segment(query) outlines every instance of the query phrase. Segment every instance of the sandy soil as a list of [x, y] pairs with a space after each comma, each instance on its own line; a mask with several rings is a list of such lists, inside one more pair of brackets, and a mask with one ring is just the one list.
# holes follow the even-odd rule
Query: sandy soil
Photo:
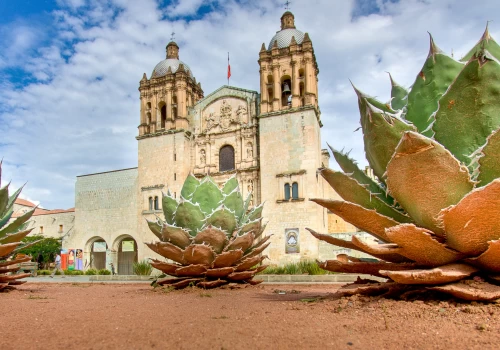
[[233, 290], [223, 289], [204, 291], [195, 288], [181, 291], [154, 290], [147, 284], [84, 284], [80, 283], [42, 284], [29, 283], [7, 293], [0, 293], [0, 349], [236, 349], [500, 349], [500, 304], [463, 303], [454, 301], [427, 302], [421, 301], [395, 301], [371, 297], [348, 297], [335, 300], [317, 298], [327, 296], [338, 287], [330, 285], [262, 285]]

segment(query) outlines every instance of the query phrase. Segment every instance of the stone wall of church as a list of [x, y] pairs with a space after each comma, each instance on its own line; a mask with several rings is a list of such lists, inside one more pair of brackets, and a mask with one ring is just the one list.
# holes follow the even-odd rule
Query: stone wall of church
[[31, 235], [42, 235], [48, 238], [60, 238], [70, 234], [74, 230], [75, 220], [75, 212], [64, 212], [60, 213], [48, 213], [50, 214], [32, 216], [30, 220], [30, 224], [27, 228], [33, 228]]
[[136, 233], [137, 223], [137, 182], [138, 172], [137, 168], [133, 168], [102, 173], [78, 176], [75, 188], [75, 212], [76, 216], [74, 230], [67, 235], [63, 242], [63, 248], [84, 249], [84, 263], [89, 262], [92, 244], [99, 239], [105, 240], [111, 257], [106, 261], [108, 270], [110, 262], [114, 262], [116, 267], [116, 251], [122, 239], [133, 236], [137, 242], [139, 256], [143, 255], [144, 245], [139, 240]]
[[[309, 260], [316, 259], [318, 255], [318, 240], [307, 231], [306, 226], [322, 233], [327, 230], [327, 210], [308, 200], [312, 198], [323, 198], [328, 185], [316, 176], [316, 171], [321, 166], [320, 131], [316, 110], [312, 107], [305, 107], [283, 112], [269, 114], [259, 118], [261, 185], [262, 202], [265, 202], [263, 216], [269, 223], [265, 231], [267, 235], [272, 234], [271, 244], [264, 254], [268, 255], [272, 264], [283, 264], [300, 260]], [[284, 189], [287, 184], [291, 187], [297, 183], [298, 198], [286, 198]]]

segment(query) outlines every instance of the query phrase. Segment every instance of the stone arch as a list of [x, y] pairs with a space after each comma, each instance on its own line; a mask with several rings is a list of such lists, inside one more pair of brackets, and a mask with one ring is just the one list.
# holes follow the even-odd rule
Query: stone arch
[[167, 107], [165, 102], [163, 101], [161, 101], [158, 105], [159, 112], [160, 116], [160, 126], [163, 130], [165, 128], [167, 116]]
[[[84, 269], [93, 268], [98, 270], [101, 269], [105, 269], [107, 265], [106, 256], [106, 252], [108, 249], [108, 245], [106, 241], [102, 237], [98, 236], [94, 236], [89, 239], [85, 245], [84, 254]], [[95, 244], [97, 243], [105, 243], [103, 244]]]
[[115, 273], [122, 275], [133, 275], [133, 264], [138, 261], [138, 251], [137, 242], [132, 236], [127, 234], [124, 234], [119, 236], [114, 240], [113, 245], [113, 249], [116, 253], [116, 260], [114, 264]]
[[[292, 89], [291, 77], [288, 75], [283, 75], [280, 80], [281, 86], [280, 96], [281, 100], [281, 105], [283, 106], [287, 106], [292, 103], [291, 102], [291, 87]], [[286, 92], [285, 90], [286, 87]]]

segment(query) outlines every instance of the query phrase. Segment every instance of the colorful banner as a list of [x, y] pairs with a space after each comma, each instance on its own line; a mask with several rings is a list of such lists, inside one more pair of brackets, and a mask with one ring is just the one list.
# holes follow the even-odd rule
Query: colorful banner
[[67, 269], [70, 270], [74, 270], [75, 268], [75, 250], [73, 249], [69, 249], [68, 252], [68, 265]]
[[75, 270], [83, 270], [83, 250], [81, 249], [76, 249]]

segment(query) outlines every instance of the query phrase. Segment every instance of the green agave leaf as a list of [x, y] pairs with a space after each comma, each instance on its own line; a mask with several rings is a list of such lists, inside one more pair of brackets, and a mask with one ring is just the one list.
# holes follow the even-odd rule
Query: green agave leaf
[[160, 239], [162, 239], [162, 235], [161, 232], [162, 226], [157, 222], [159, 221], [151, 221], [147, 219], [146, 220], [148, 226], [153, 233]]
[[353, 159], [349, 158], [348, 154], [340, 152], [335, 150], [328, 144], [337, 162], [344, 172], [357, 181], [361, 184], [365, 186], [369, 192], [375, 195], [388, 204], [393, 206], [393, 198], [387, 195], [385, 189], [384, 189], [364, 172], [358, 168], [357, 164]]
[[13, 207], [11, 207], [9, 211], [0, 219], [0, 228], [2, 228], [10, 219], [13, 213]]
[[391, 102], [390, 104], [392, 109], [397, 110], [403, 109], [406, 106], [407, 102], [408, 90], [403, 87], [395, 82], [392, 77], [390, 73], [389, 74], [392, 88], [391, 89]]
[[199, 180], [192, 174], [189, 174], [185, 181], [181, 190], [181, 196], [186, 199], [191, 199], [191, 197], [196, 189], [200, 184]]
[[227, 195], [231, 194], [237, 187], [238, 189], [238, 182], [236, 178], [236, 176], [233, 176], [227, 180], [224, 185], [223, 188], [222, 192]]
[[430, 33], [430, 47], [429, 54], [420, 72], [417, 76], [415, 81], [408, 96], [408, 101], [405, 119], [413, 123], [417, 128], [419, 132], [427, 136], [432, 136], [432, 130], [428, 129], [434, 120], [434, 114], [438, 109], [438, 101], [462, 69], [463, 65], [443, 53], [435, 44]]
[[[261, 224], [262, 218], [259, 218], [246, 224], [242, 226], [238, 234], [241, 235], [245, 233], [253, 231], [255, 233], [259, 232], [259, 236], [262, 233], [263, 229], [261, 228]], [[265, 224], [264, 227], [265, 229]]]
[[253, 193], [249, 193], [244, 203], [244, 216], [243, 214], [239, 222], [240, 225], [245, 222], [246, 222], [246, 216], [245, 214], [247, 213], [250, 203], [251, 200], [253, 195], [251, 194]]
[[195, 236], [198, 231], [203, 225], [204, 220], [205, 216], [198, 204], [194, 204], [188, 201], [181, 198], [181, 202], [178, 206], [174, 216], [174, 220], [175, 226], [184, 228], [188, 230], [191, 236]]
[[417, 130], [414, 126], [406, 123], [397, 118], [393, 115], [383, 112], [375, 108], [358, 94], [358, 100], [361, 117], [361, 124], [363, 131], [364, 148], [368, 162], [376, 175], [380, 181], [384, 182], [383, 176], [386, 170], [387, 164], [391, 158], [398, 143], [404, 131]]
[[478, 161], [479, 167], [479, 173], [477, 179], [481, 187], [489, 183], [495, 179], [500, 177], [500, 128], [491, 134], [488, 138], [486, 143], [480, 150], [481, 156]]
[[36, 208], [33, 208], [33, 209], [16, 218], [16, 219], [6, 226], [0, 230], [0, 238], [1, 238], [7, 235], [7, 233], [13, 233], [18, 231], [23, 228], [23, 226], [27, 220], [29, 220], [33, 214]]
[[238, 223], [239, 223], [241, 219], [245, 212], [244, 203], [240, 192], [238, 187], [236, 187], [229, 195], [225, 196], [225, 197], [222, 202], [225, 206], [235, 212], [236, 219]]
[[170, 192], [166, 194], [162, 192], [162, 207], [166, 222], [172, 225], [174, 222], [174, 214], [177, 208], [178, 204], [178, 202], [174, 198], [170, 196]]
[[395, 199], [408, 213], [419, 226], [431, 230], [437, 235], [443, 237], [444, 231], [437, 217], [442, 209], [457, 203], [468, 193], [473, 189], [473, 183], [466, 167], [462, 166], [455, 157], [439, 143], [416, 132], [405, 132], [387, 169], [387, 184], [389, 192]]
[[34, 228], [27, 230], [26, 230], [11, 234], [9, 234], [0, 239], [0, 244], [12, 243], [19, 242], [29, 234], [33, 229]]
[[264, 203], [261, 204], [253, 209], [247, 216], [246, 220], [244, 221], [247, 222], [253, 221], [260, 218], [261, 218], [263, 209]]
[[6, 213], [8, 210], [9, 195], [8, 191], [10, 183], [7, 184], [7, 185], [0, 189], [0, 215]]
[[488, 29], [488, 22], [485, 31], [481, 38], [478, 42], [460, 61], [464, 62], [468, 62], [472, 58], [478, 53], [485, 50], [491, 53], [496, 59], [500, 59], [500, 46], [496, 42], [491, 36]]
[[5, 208], [4, 207], [4, 211], [0, 211], [0, 217], [2, 217], [12, 209], [13, 210], [14, 205], [15, 201], [18, 197], [20, 194], [24, 186], [24, 185], [18, 189], [9, 197], [8, 202]]
[[234, 212], [227, 208], [223, 205], [222, 205], [210, 215], [205, 221], [205, 227], [210, 225], [219, 228], [224, 231], [229, 235], [233, 233], [237, 226], [237, 221]]
[[396, 111], [392, 109], [389, 103], [384, 103], [378, 100], [374, 97], [368, 95], [362, 92], [355, 87], [351, 81], [351, 84], [358, 96], [358, 99], [363, 99], [367, 101], [370, 104], [380, 110], [384, 112], [392, 114], [396, 113]]
[[500, 63], [487, 52], [470, 60], [439, 101], [439, 108], [435, 116], [435, 122], [432, 127], [435, 140], [445, 147], [459, 160], [465, 164], [469, 164], [471, 155], [480, 147], [484, 145], [488, 136], [495, 130], [500, 127], [500, 101], [498, 97], [500, 90]]
[[358, 182], [347, 175], [327, 168], [321, 170], [321, 174], [330, 185], [345, 201], [357, 204], [366, 209], [375, 209], [378, 213], [392, 218], [398, 222], [403, 223], [411, 222], [411, 219], [398, 211], [381, 200], [376, 196], [372, 195], [365, 187]]
[[210, 214], [213, 210], [217, 208], [224, 197], [223, 193], [221, 191], [218, 187], [212, 180], [210, 177], [205, 177], [202, 181], [200, 185], [197, 187], [192, 196], [192, 202], [199, 204], [202, 211], [206, 214]]

